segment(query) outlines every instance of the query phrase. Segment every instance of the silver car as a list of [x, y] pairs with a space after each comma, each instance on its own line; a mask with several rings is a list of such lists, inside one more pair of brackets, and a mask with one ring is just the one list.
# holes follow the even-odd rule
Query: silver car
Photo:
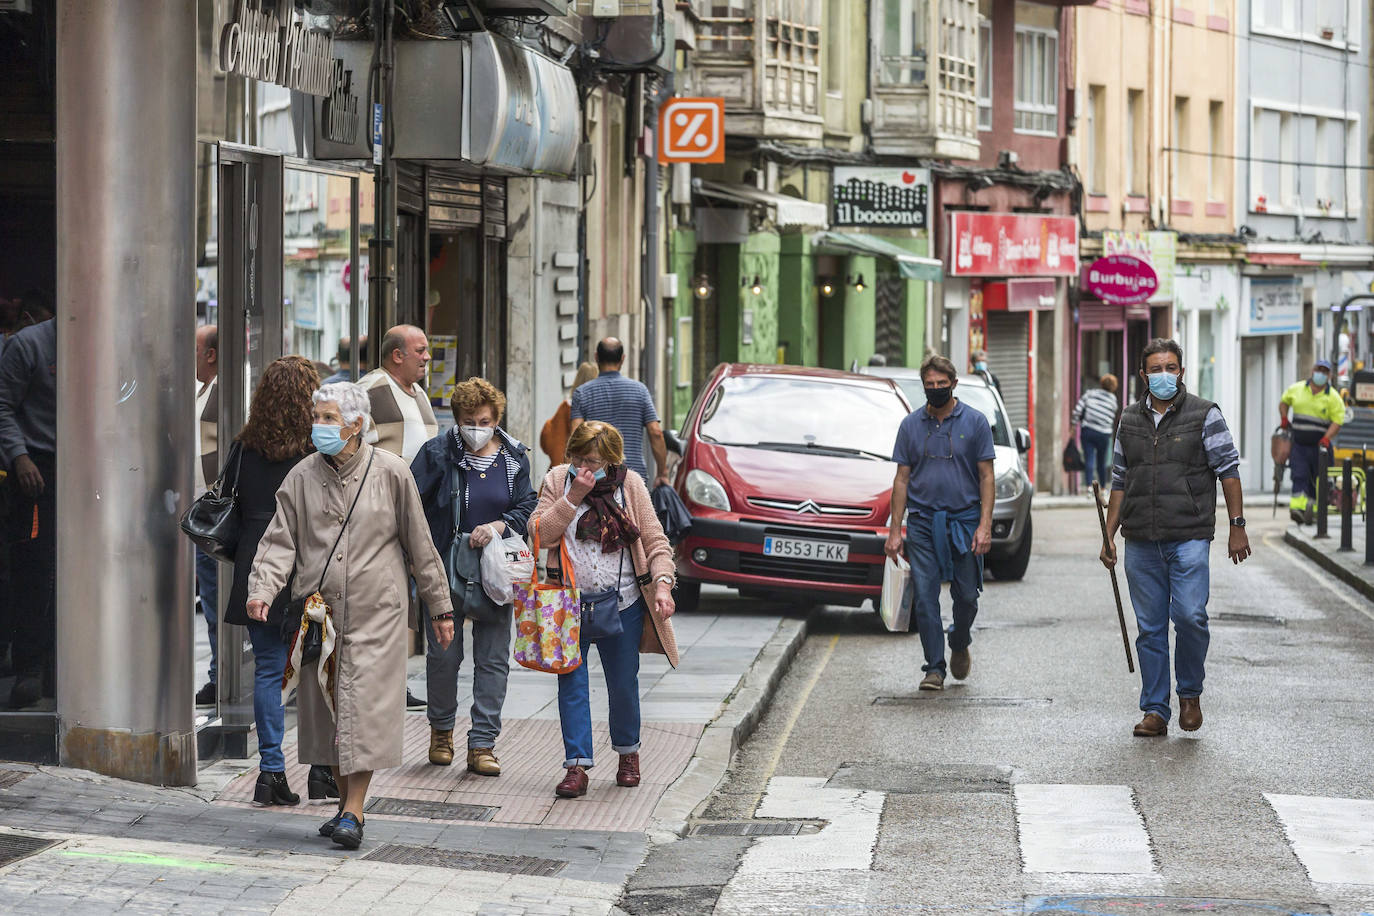
[[[994, 466], [996, 499], [993, 516], [992, 546], [986, 562], [986, 570], [999, 580], [1019, 580], [1024, 576], [1030, 558], [1032, 542], [1031, 508], [1033, 484], [1025, 470], [1021, 456], [1030, 449], [1030, 435], [1026, 429], [1012, 429], [1005, 407], [998, 393], [979, 376], [960, 375], [955, 397], [985, 414], [991, 426], [995, 450]], [[859, 372], [893, 379], [915, 410], [925, 405], [924, 387], [918, 370], [914, 368], [882, 367], [862, 367]]]

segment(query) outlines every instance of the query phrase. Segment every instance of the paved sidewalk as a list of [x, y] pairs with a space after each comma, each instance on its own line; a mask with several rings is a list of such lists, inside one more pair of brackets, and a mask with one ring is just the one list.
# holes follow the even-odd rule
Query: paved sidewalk
[[[646, 854], [652, 836], [679, 829], [679, 820], [714, 789], [740, 736], [757, 720], [806, 628], [799, 615], [721, 592], [704, 596], [701, 612], [674, 618], [683, 662], [673, 671], [660, 656], [643, 656], [644, 783], [633, 791], [614, 786], [615, 759], [606, 736], [604, 679], [592, 652], [593, 707], [599, 760], [587, 798], [557, 801], [552, 794], [562, 763], [554, 676], [513, 669], [499, 751], [505, 772], [497, 779], [468, 775], [460, 763], [445, 769], [427, 763], [428, 723], [422, 710], [406, 714], [406, 764], [377, 774], [372, 792], [394, 813], [368, 811], [364, 848], [349, 854], [316, 834], [334, 805], [306, 801], [304, 768], [293, 764], [294, 729], [288, 732], [289, 775], [303, 802], [296, 808], [250, 806], [256, 761], [218, 761], [202, 769], [200, 785], [190, 790], [149, 787], [71, 770], [0, 765], [0, 909], [70, 914], [126, 912], [244, 913], [314, 911], [333, 906], [339, 912], [527, 914], [607, 913]], [[424, 694], [423, 658], [411, 659], [411, 690]], [[464, 670], [459, 710], [470, 704], [470, 675]], [[21, 857], [47, 840], [57, 845]], [[668, 822], [655, 818], [658, 807], [670, 812]], [[454, 735], [462, 742], [465, 720]]]
[[1354, 521], [1352, 544], [1353, 550], [1346, 552], [1340, 552], [1340, 516], [1331, 516], [1327, 539], [1315, 538], [1316, 530], [1314, 525], [1290, 525], [1285, 533], [1285, 541], [1328, 573], [1358, 591], [1369, 599], [1374, 600], [1374, 565], [1365, 565], [1367, 528], [1358, 515]]

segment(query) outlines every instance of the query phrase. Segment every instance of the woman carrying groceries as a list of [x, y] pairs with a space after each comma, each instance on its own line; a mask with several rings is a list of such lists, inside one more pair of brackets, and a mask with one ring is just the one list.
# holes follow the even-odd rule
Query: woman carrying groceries
[[540, 435], [540, 448], [548, 457], [552, 466], [565, 462], [565, 449], [572, 427], [571, 410], [571, 398], [576, 389], [586, 382], [596, 378], [599, 374], [598, 367], [588, 360], [579, 366], [568, 394], [551, 418], [545, 423]]
[[[428, 716], [431, 725], [430, 764], [449, 766], [453, 760], [453, 732], [457, 716], [457, 678], [463, 658], [463, 619], [472, 617], [474, 683], [467, 747], [467, 771], [497, 777], [502, 770], [493, 748], [501, 730], [501, 715], [509, 675], [513, 613], [510, 605], [498, 606], [487, 597], [480, 584], [480, 554], [489, 542], [509, 536], [523, 537], [537, 498], [532, 488], [528, 449], [499, 427], [506, 404], [505, 395], [485, 379], [474, 377], [456, 386], [450, 404], [458, 427], [424, 444], [411, 466], [432, 536], [449, 576], [455, 614], [455, 639], [445, 648], [429, 636], [426, 657]], [[474, 572], [479, 572], [477, 588], [466, 587]]]
[[[640, 713], [638, 679], [640, 651], [664, 654], [675, 668], [679, 659], [670, 619], [675, 609], [671, 591], [675, 582], [673, 552], [662, 530], [643, 478], [625, 466], [622, 435], [610, 424], [590, 421], [578, 425], [566, 447], [569, 464], [553, 467], [545, 477], [533, 519], [540, 546], [565, 542], [576, 583], [585, 602], [589, 594], [618, 591], [620, 633], [589, 641], [584, 615], [581, 642], [584, 660], [590, 644], [595, 644], [605, 673], [609, 697], [609, 726], [613, 750], [620, 754], [616, 784], [633, 788], [640, 783]], [[585, 663], [569, 674], [558, 675], [559, 712], [565, 751], [566, 774], [555, 790], [559, 797], [572, 798], [587, 794], [589, 769], [594, 765], [588, 670]]]
[[1099, 381], [1100, 387], [1084, 392], [1072, 412], [1071, 417], [1073, 423], [1079, 426], [1080, 440], [1084, 458], [1084, 481], [1086, 486], [1091, 487], [1095, 471], [1105, 497], [1110, 491], [1110, 479], [1108, 469], [1110, 462], [1111, 444], [1121, 406], [1116, 395], [1118, 388], [1117, 378], [1111, 374], [1104, 374]]
[[[253, 700], [261, 767], [253, 801], [262, 805], [296, 805], [300, 800], [287, 783], [281, 744], [285, 728], [281, 686], [288, 651], [281, 628], [287, 596], [284, 591], [271, 605], [265, 623], [250, 619], [246, 610], [250, 572], [261, 539], [276, 510], [276, 494], [287, 474], [311, 451], [311, 399], [320, 382], [315, 365], [301, 356], [285, 356], [266, 366], [253, 396], [248, 421], [238, 436], [226, 464], [226, 473], [238, 475], [236, 486], [241, 528], [234, 561], [233, 583], [223, 621], [245, 626], [253, 648], [255, 674]], [[308, 779], [309, 798], [338, 798], [338, 790], [329, 768], [312, 765]]]
[[414, 482], [403, 460], [362, 441], [370, 423], [368, 394], [360, 385], [344, 382], [325, 386], [313, 394], [312, 441], [317, 451], [288, 472], [276, 497], [277, 508], [258, 549], [249, 580], [248, 616], [265, 623], [271, 602], [290, 584], [292, 598], [305, 600], [303, 623], [320, 635], [318, 660], [302, 660], [304, 644], [313, 642], [304, 625], [292, 639], [282, 690], [298, 686], [299, 758], [302, 763], [332, 766], [341, 795], [338, 813], [319, 830], [344, 848], [357, 849], [363, 839], [363, 811], [372, 772], [402, 763], [404, 716], [396, 701], [403, 689], [407, 651], [408, 573], [413, 575], [440, 645], [447, 646], [454, 636], [451, 603], [442, 563], [430, 537]]

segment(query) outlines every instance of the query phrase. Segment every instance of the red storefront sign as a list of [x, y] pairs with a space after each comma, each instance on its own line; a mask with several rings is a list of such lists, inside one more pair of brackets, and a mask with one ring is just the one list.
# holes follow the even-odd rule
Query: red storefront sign
[[1083, 283], [1084, 287], [1103, 302], [1119, 305], [1130, 305], [1145, 302], [1158, 292], [1158, 277], [1153, 267], [1142, 259], [1129, 255], [1110, 255], [1098, 259], [1086, 268]]
[[1078, 221], [1073, 217], [965, 211], [951, 212], [951, 248], [948, 259], [949, 273], [954, 276], [1073, 276], [1078, 275]]

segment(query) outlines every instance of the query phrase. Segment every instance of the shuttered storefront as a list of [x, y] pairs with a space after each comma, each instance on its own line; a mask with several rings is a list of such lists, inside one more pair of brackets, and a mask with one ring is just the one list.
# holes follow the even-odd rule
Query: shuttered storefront
[[986, 346], [989, 368], [999, 381], [1002, 396], [1013, 428], [1030, 428], [1030, 392], [1029, 385], [1030, 319], [1034, 313], [993, 311], [987, 313]]

